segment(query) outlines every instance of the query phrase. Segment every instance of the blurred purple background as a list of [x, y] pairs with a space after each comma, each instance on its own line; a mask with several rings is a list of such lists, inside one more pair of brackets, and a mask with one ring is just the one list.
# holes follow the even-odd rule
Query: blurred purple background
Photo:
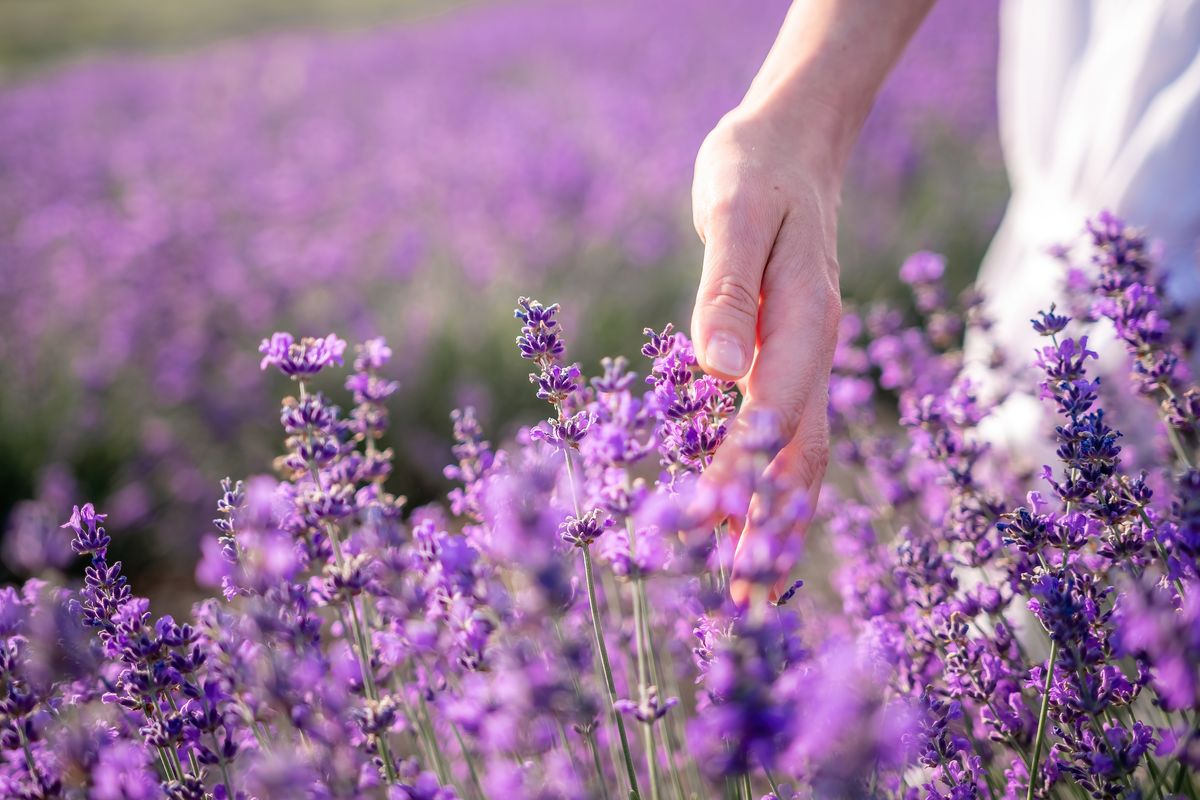
[[[425, 499], [440, 491], [451, 406], [473, 401], [492, 430], [505, 430], [525, 409], [525, 367], [511, 355], [511, 302], [521, 292], [564, 303], [577, 357], [587, 361], [609, 352], [633, 353], [642, 325], [686, 322], [700, 255], [687, 206], [692, 160], [706, 131], [737, 101], [769, 46], [787, 3], [678, 0], [495, 3], [350, 32], [257, 33], [168, 53], [122, 52], [25, 64], [0, 89], [0, 344], [0, 527], [9, 570], [38, 571], [39, 546], [76, 498], [103, 501], [115, 532], [128, 531], [133, 567], [186, 576], [222, 477], [265, 471], [280, 439], [275, 418], [285, 383], [258, 371], [256, 344], [276, 329], [390, 339], [404, 389], [394, 408], [398, 490]], [[996, 1], [944, 0], [933, 13], [883, 91], [854, 157], [844, 206], [841, 254], [847, 292], [860, 298], [891, 291], [901, 255], [924, 245], [946, 249], [961, 281], [969, 278], [1002, 208], [1006, 192], [995, 133]]]

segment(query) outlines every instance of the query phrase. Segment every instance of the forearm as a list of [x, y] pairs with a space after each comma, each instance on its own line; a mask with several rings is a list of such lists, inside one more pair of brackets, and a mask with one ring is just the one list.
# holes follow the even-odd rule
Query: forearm
[[840, 173], [880, 86], [935, 0], [795, 0], [769, 53], [738, 110], [759, 117], [802, 146], [816, 147], [820, 158], [831, 159], [836, 172]]

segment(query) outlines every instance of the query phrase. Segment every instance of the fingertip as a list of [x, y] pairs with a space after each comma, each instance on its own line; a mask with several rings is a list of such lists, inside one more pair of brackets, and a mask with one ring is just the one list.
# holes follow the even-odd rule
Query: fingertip
[[753, 585], [749, 580], [735, 578], [730, 583], [730, 596], [732, 601], [738, 608], [743, 610], [748, 606], [752, 592]]
[[793, 581], [787, 574], [783, 574], [772, 586], [769, 595], [769, 599], [772, 604], [777, 604], [782, 596], [795, 586], [799, 585], [803, 585], [803, 581]]
[[709, 335], [703, 346], [702, 360], [708, 372], [727, 380], [740, 380], [750, 368], [751, 350], [738, 335], [725, 331], [717, 331]]

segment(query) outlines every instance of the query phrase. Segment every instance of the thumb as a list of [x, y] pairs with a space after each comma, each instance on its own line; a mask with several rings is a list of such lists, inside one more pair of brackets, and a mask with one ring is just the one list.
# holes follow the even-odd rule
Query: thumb
[[778, 224], [765, 224], [733, 206], [723, 213], [715, 214], [705, 233], [704, 263], [692, 319], [692, 336], [700, 366], [708, 373], [729, 380], [738, 380], [746, 374], [753, 362], [763, 272], [778, 230]]

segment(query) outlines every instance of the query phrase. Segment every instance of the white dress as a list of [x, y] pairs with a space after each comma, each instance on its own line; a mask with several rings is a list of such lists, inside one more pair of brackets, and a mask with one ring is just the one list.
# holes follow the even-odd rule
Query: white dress
[[[1106, 209], [1142, 228], [1162, 245], [1169, 295], [1200, 317], [1200, 65], [1200, 0], [1008, 0], [1001, 6], [998, 103], [1001, 141], [1013, 193], [1002, 223], [980, 270], [979, 283], [996, 326], [994, 340], [1002, 343], [1011, 363], [1028, 363], [1035, 348], [1042, 344], [1028, 321], [1064, 292], [1062, 263], [1046, 253], [1050, 246], [1078, 241], [1084, 219]], [[991, 426], [991, 439], [1029, 445], [1029, 431], [1040, 427], [1037, 401], [1030, 397], [1012, 399]], [[1119, 358], [1120, 347], [1110, 340], [1098, 342], [1104, 362]], [[984, 359], [981, 341], [968, 341], [968, 359]]]

